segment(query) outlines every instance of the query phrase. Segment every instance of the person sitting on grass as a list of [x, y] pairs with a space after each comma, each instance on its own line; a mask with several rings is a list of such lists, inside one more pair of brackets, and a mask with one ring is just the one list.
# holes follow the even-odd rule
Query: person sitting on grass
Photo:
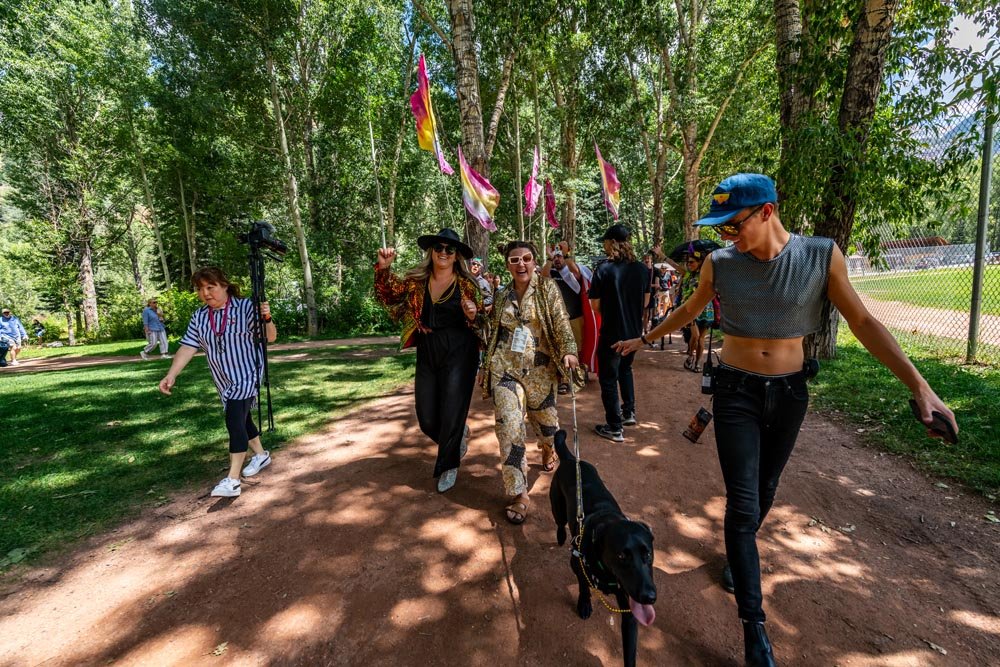
[[[211, 374], [223, 404], [226, 427], [229, 434], [230, 467], [227, 476], [218, 483], [210, 495], [218, 497], [235, 497], [241, 494], [240, 475], [248, 448], [255, 453], [242, 471], [243, 476], [251, 478], [272, 462], [269, 452], [263, 449], [258, 430], [251, 417], [252, 408], [256, 405], [263, 366], [263, 351], [259, 342], [258, 318], [251, 299], [240, 297], [239, 288], [230, 282], [218, 267], [201, 268], [192, 275], [192, 282], [199, 298], [205, 305], [194, 312], [167, 374], [159, 383], [159, 391], [170, 396], [178, 376], [200, 348], [205, 352]], [[266, 301], [259, 305], [267, 342], [273, 342], [278, 335]]]

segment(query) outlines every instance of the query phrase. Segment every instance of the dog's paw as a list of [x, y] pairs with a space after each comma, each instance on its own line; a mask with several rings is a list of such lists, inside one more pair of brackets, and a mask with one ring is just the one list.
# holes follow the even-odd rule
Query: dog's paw
[[560, 546], [564, 546], [566, 539], [566, 530], [565, 526], [558, 526], [557, 529], [557, 544]]
[[584, 599], [580, 598], [577, 603], [577, 612], [581, 619], [588, 619], [591, 615], [593, 610], [591, 602], [589, 599]]

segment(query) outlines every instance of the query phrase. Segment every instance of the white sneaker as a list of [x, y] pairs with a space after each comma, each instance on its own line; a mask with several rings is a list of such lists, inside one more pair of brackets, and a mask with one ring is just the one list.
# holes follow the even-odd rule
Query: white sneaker
[[172, 355], [168, 354], [162, 354], [160, 355], [161, 359], [172, 359]]
[[259, 473], [261, 469], [271, 464], [271, 458], [268, 451], [266, 451], [262, 454], [256, 454], [252, 456], [248, 464], [243, 468], [242, 473], [244, 477], [251, 477]]
[[457, 478], [458, 470], [457, 468], [453, 468], [442, 473], [439, 478], [437, 486], [438, 493], [444, 493], [449, 490], [455, 485]]
[[16, 360], [12, 360], [10, 363], [11, 366], [19, 366], [20, 364], [20, 362]]
[[239, 480], [238, 480], [227, 477], [220, 481], [212, 491], [210, 496], [217, 497], [238, 497], [241, 493], [241, 486]]
[[149, 359], [148, 354], [143, 350], [144, 351], [140, 351], [140, 356], [143, 360], [148, 361]]

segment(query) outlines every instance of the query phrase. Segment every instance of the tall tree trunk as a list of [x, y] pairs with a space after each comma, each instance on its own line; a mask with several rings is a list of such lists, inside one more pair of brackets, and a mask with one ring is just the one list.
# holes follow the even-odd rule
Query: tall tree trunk
[[[842, 151], [835, 161], [824, 194], [820, 217], [815, 228], [815, 235], [833, 238], [846, 255], [854, 222], [858, 196], [857, 184], [858, 164], [865, 161], [869, 131], [883, 84], [886, 52], [891, 41], [895, 17], [899, 7], [899, 0], [867, 0], [855, 25], [854, 35], [838, 119]], [[823, 329], [805, 339], [805, 350], [807, 355], [819, 358], [831, 358], [835, 357], [839, 317], [835, 309], [827, 303]]]
[[513, 91], [514, 114], [513, 115], [515, 152], [515, 164], [516, 184], [517, 188], [515, 198], [515, 205], [517, 209], [519, 228], [519, 239], [526, 240], [523, 208], [520, 202], [521, 194], [523, 190], [522, 180], [521, 149], [518, 100], [515, 87]]
[[267, 54], [267, 68], [270, 81], [271, 102], [275, 119], [277, 135], [283, 160], [286, 181], [285, 186], [289, 209], [295, 231], [299, 254], [303, 270], [303, 282], [307, 312], [307, 334], [314, 337], [318, 332], [318, 319], [311, 267], [300, 211], [297, 180], [294, 173], [286, 135], [273, 57]]
[[189, 276], [196, 272], [197, 262], [194, 223], [190, 218], [186, 201], [186, 197], [182, 174], [178, 168], [178, 178], [183, 218], [185, 244], [187, 248], [187, 254], [190, 271]]
[[92, 243], [89, 235], [81, 243], [79, 247], [80, 254], [79, 263], [79, 275], [81, 282], [83, 297], [84, 328], [88, 337], [97, 333], [99, 328], [99, 319], [96, 290], [92, 257]]
[[[780, 96], [781, 145], [781, 167], [793, 163], [792, 156], [797, 144], [793, 140], [794, 134], [798, 130], [799, 120], [804, 109], [798, 67], [801, 56], [802, 23], [799, 0], [774, 0], [774, 6], [776, 33], [776, 59]], [[779, 201], [784, 201], [789, 192], [785, 169], [779, 168], [777, 183]], [[800, 227], [789, 220], [795, 228]]]
[[71, 347], [76, 344], [76, 329], [74, 325], [74, 310], [70, 302], [67, 291], [63, 289], [62, 302], [66, 318], [68, 343]]
[[692, 123], [682, 128], [683, 142], [683, 159], [684, 206], [683, 229], [685, 240], [691, 240], [699, 237], [694, 225], [698, 218], [699, 192], [698, 186], [700, 170], [699, 161], [695, 152], [695, 143], [698, 126]]
[[[390, 246], [395, 246], [395, 201], [398, 182], [399, 165], [402, 147], [407, 128], [406, 127], [410, 114], [408, 103], [404, 103], [400, 115], [399, 130], [397, 134], [393, 158], [391, 163], [387, 197], [386, 226], [387, 239]], [[401, 94], [402, 99], [407, 100], [407, 94], [410, 88], [417, 41], [415, 29], [409, 39], [409, 51]]]
[[[476, 51], [473, 0], [447, 0], [450, 18], [456, 81], [456, 92], [460, 116], [463, 152], [470, 166], [485, 177], [489, 179], [489, 167], [485, 151], [483, 124], [483, 113], [480, 96], [477, 55]], [[472, 216], [466, 214], [466, 239], [476, 255], [482, 257], [488, 254], [489, 234]]]
[[134, 282], [138, 293], [141, 297], [145, 294], [139, 262], [139, 252], [134, 233], [133, 224], [135, 216], [135, 208], [130, 212], [126, 227], [126, 252], [129, 258]]
[[155, 212], [143, 156], [139, 146], [135, 138], [135, 134], [133, 129], [133, 144], [142, 180], [143, 191], [147, 220], [153, 230], [159, 258], [166, 288], [170, 290], [173, 286], [161, 233]]

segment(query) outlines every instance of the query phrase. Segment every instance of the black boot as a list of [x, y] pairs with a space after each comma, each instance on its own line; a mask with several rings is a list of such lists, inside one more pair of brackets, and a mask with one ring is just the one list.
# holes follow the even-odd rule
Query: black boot
[[743, 621], [745, 657], [745, 667], [776, 667], [771, 644], [766, 633], [763, 622], [755, 622]]
[[728, 561], [724, 565], [721, 576], [721, 585], [723, 589], [730, 593], [735, 593], [735, 586], [732, 571]]

